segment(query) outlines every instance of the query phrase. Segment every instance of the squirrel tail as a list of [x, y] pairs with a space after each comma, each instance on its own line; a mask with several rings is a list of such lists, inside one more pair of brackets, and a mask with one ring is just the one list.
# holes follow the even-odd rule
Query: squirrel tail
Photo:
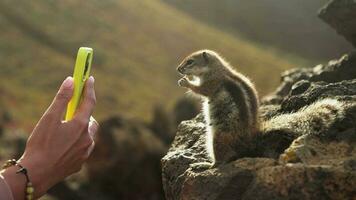
[[333, 99], [326, 98], [303, 108], [298, 111], [293, 113], [283, 114], [272, 118], [268, 120], [263, 123], [261, 128], [263, 133], [274, 131], [284, 131], [295, 134], [297, 136], [309, 134], [319, 135], [330, 129], [334, 122], [341, 118], [345, 116], [344, 103], [337, 100]]

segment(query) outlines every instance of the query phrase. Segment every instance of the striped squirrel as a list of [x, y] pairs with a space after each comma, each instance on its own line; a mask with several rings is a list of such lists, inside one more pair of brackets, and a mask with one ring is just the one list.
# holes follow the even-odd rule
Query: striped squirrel
[[[205, 165], [212, 167], [235, 160], [237, 155], [236, 150], [239, 145], [248, 145], [249, 141], [259, 135], [275, 129], [291, 131], [298, 135], [306, 134], [315, 130], [315, 126], [320, 126], [319, 131], [323, 131], [323, 127], [328, 127], [337, 116], [343, 115], [341, 109], [341, 104], [338, 100], [326, 99], [318, 102], [304, 108], [299, 112], [279, 116], [260, 123], [258, 114], [259, 104], [258, 96], [254, 85], [248, 78], [237, 72], [220, 56], [216, 52], [209, 50], [202, 50], [194, 53], [185, 58], [176, 70], [184, 76], [178, 82], [179, 86], [187, 88], [199, 95], [203, 97], [203, 112], [206, 124], [206, 149], [213, 163], [195, 163], [199, 165]], [[326, 118], [324, 120], [319, 118]]]
[[194, 92], [204, 97], [203, 108], [206, 124], [207, 122], [207, 133], [206, 138], [207, 146], [207, 150], [215, 165], [233, 160], [235, 156], [235, 146], [242, 138], [246, 138], [257, 133], [258, 122], [257, 118], [258, 108], [258, 97], [255, 88], [248, 78], [233, 70], [228, 63], [221, 58], [217, 53], [209, 50], [203, 50], [194, 53], [186, 58], [178, 67], [177, 69], [181, 74], [188, 75], [179, 80], [179, 85], [188, 88]]

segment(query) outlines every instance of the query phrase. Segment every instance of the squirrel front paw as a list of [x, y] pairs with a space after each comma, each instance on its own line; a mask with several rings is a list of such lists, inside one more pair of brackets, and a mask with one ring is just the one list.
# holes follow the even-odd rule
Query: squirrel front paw
[[181, 78], [178, 82], [178, 85], [182, 87], [188, 87], [189, 86], [189, 82], [186, 77]]

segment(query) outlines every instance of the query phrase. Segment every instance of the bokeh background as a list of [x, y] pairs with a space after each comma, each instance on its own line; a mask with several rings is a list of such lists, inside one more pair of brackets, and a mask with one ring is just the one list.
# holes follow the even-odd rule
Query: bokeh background
[[32, 1], [19, 0], [0, 0], [0, 160], [20, 156], [25, 144], [25, 140], [37, 121], [50, 103], [60, 84], [73, 70], [77, 49], [82, 46], [88, 46], [94, 49], [92, 72], [96, 79], [97, 105], [94, 115], [102, 125], [98, 135], [97, 148], [83, 171], [54, 187], [44, 199], [164, 199], [160, 178], [160, 159], [166, 152], [174, 136], [174, 132], [180, 121], [193, 117], [199, 110], [198, 101], [187, 97], [184, 90], [177, 86], [178, 75], [175, 70], [180, 61], [191, 52], [201, 49], [210, 49], [218, 51], [238, 70], [247, 75], [255, 82], [260, 94], [265, 95], [272, 91], [279, 83], [279, 76], [282, 71], [296, 67], [310, 67], [338, 57], [351, 50], [351, 46], [317, 17], [317, 11], [325, 4], [327, 0], [181, 0], [41, 0]]

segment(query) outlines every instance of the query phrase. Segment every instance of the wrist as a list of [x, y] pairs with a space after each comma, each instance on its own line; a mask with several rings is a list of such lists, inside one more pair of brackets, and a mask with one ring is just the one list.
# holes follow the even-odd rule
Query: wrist
[[23, 157], [17, 162], [22, 166], [27, 169], [28, 176], [33, 185], [35, 191], [34, 195], [36, 199], [37, 198], [45, 194], [47, 191], [51, 186], [51, 178], [54, 178], [50, 174], [49, 170], [44, 167], [40, 162], [36, 162], [36, 160], [31, 159], [27, 159]]

